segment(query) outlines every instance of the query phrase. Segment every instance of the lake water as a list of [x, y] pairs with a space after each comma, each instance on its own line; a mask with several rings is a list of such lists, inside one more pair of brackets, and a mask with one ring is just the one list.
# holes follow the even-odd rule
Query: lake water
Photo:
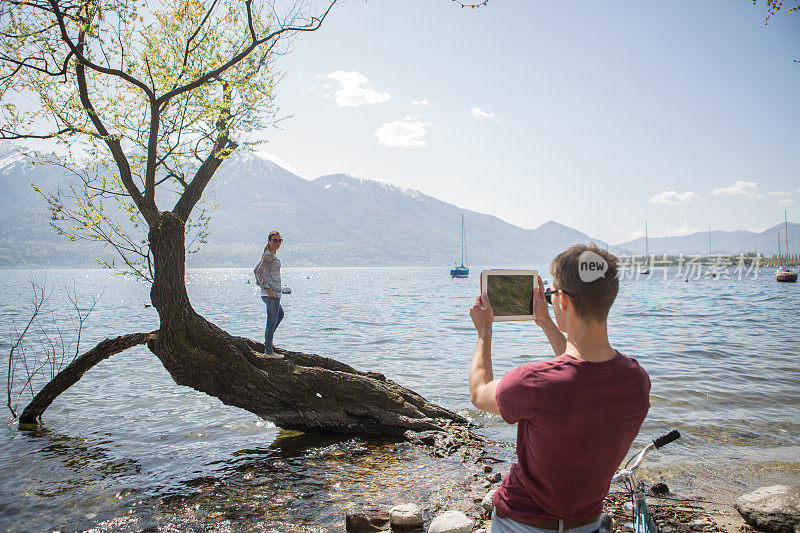
[[[411, 501], [427, 506], [445, 505], [458, 496], [457, 486], [472, 470], [457, 459], [432, 459], [421, 449], [400, 443], [327, 438], [284, 432], [251, 414], [174, 383], [155, 356], [142, 346], [114, 356], [93, 368], [44, 413], [44, 422], [37, 430], [20, 430], [8, 411], [0, 447], [0, 530], [190, 530], [343, 531], [345, 509], [367, 505], [389, 505]], [[635, 446], [674, 427], [685, 437], [652, 457], [648, 474], [667, 481], [680, 496], [702, 494], [726, 501], [762, 484], [796, 479], [800, 473], [800, 319], [800, 284], [776, 284], [771, 268], [730, 279], [701, 277], [685, 282], [673, 270], [644, 279], [625, 279], [608, 322], [612, 346], [638, 359], [652, 377], [651, 409]], [[467, 311], [478, 290], [478, 267], [469, 279], [450, 279], [445, 268], [283, 268], [283, 279], [294, 291], [282, 299], [287, 316], [275, 336], [278, 346], [332, 357], [362, 370], [376, 371], [481, 424], [501, 457], [512, 457], [515, 427], [473, 409], [467, 395], [467, 374], [476, 339]], [[11, 328], [27, 322], [28, 277], [35, 276], [53, 290], [51, 303], [63, 307], [62, 287], [74, 285], [79, 295], [103, 294], [85, 326], [83, 352], [105, 337], [157, 329], [157, 314], [149, 305], [149, 287], [102, 270], [0, 271], [0, 350], [6, 358], [11, 346]], [[197, 311], [230, 333], [263, 340], [265, 312], [249, 269], [200, 269], [187, 272], [188, 293]], [[496, 324], [493, 345], [495, 375], [526, 362], [552, 356], [545, 337], [532, 322]]]

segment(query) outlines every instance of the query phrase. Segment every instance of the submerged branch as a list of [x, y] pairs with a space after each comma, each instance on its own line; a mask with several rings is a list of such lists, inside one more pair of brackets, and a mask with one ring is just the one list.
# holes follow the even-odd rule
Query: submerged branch
[[25, 409], [19, 419], [21, 424], [35, 424], [47, 408], [57, 397], [80, 379], [84, 373], [97, 364], [111, 356], [134, 346], [146, 343], [155, 338], [156, 331], [149, 333], [134, 333], [103, 340], [92, 349], [78, 357], [62, 371], [39, 392]]

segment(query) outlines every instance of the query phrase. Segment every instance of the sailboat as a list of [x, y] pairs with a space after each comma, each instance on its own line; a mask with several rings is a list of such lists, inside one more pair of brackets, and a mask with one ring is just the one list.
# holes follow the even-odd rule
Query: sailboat
[[716, 266], [712, 259], [711, 231], [711, 227], [709, 223], [708, 232], [708, 250], [707, 263], [709, 267], [705, 274], [707, 277], [711, 277], [715, 278], [719, 275], [717, 270], [718, 264]]
[[456, 266], [450, 270], [451, 277], [456, 278], [464, 278], [468, 277], [469, 273], [469, 268], [465, 266], [466, 247], [465, 242], [464, 217], [462, 213], [461, 222], [461, 266]]
[[[778, 269], [775, 274], [776, 282], [796, 282], [798, 277], [797, 273], [788, 268], [786, 265], [779, 265]], [[785, 213], [785, 224], [786, 252], [787, 264], [789, 259], [788, 246], [788, 222], [786, 216], [786, 210]], [[780, 247], [780, 240], [778, 234], [778, 245], [779, 251], [778, 258], [780, 263], [781, 258]]]
[[649, 266], [650, 262], [649, 249], [648, 238], [647, 225], [646, 221], [645, 232], [645, 245], [646, 249], [645, 254], [645, 260], [643, 264], [639, 269], [639, 274], [644, 275], [650, 275], [650, 270]]

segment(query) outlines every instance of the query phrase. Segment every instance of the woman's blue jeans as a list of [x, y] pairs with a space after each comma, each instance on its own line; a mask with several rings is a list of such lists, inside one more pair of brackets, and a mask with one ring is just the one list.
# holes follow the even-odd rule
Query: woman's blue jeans
[[267, 319], [265, 333], [265, 354], [273, 354], [273, 337], [274, 333], [284, 316], [284, 312], [282, 307], [280, 304], [280, 298], [271, 298], [267, 296], [262, 296], [262, 300], [266, 303], [267, 311]]

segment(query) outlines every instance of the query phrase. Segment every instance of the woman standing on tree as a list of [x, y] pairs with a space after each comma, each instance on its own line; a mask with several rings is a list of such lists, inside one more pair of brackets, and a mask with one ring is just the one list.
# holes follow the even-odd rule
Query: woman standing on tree
[[274, 353], [273, 338], [274, 333], [284, 316], [284, 311], [280, 304], [281, 290], [281, 278], [280, 273], [281, 263], [276, 254], [282, 243], [282, 237], [278, 231], [271, 231], [268, 237], [268, 242], [261, 259], [254, 271], [257, 283], [261, 288], [261, 298], [266, 303], [267, 311], [267, 319], [265, 333], [265, 356], [282, 359], [284, 356]]

